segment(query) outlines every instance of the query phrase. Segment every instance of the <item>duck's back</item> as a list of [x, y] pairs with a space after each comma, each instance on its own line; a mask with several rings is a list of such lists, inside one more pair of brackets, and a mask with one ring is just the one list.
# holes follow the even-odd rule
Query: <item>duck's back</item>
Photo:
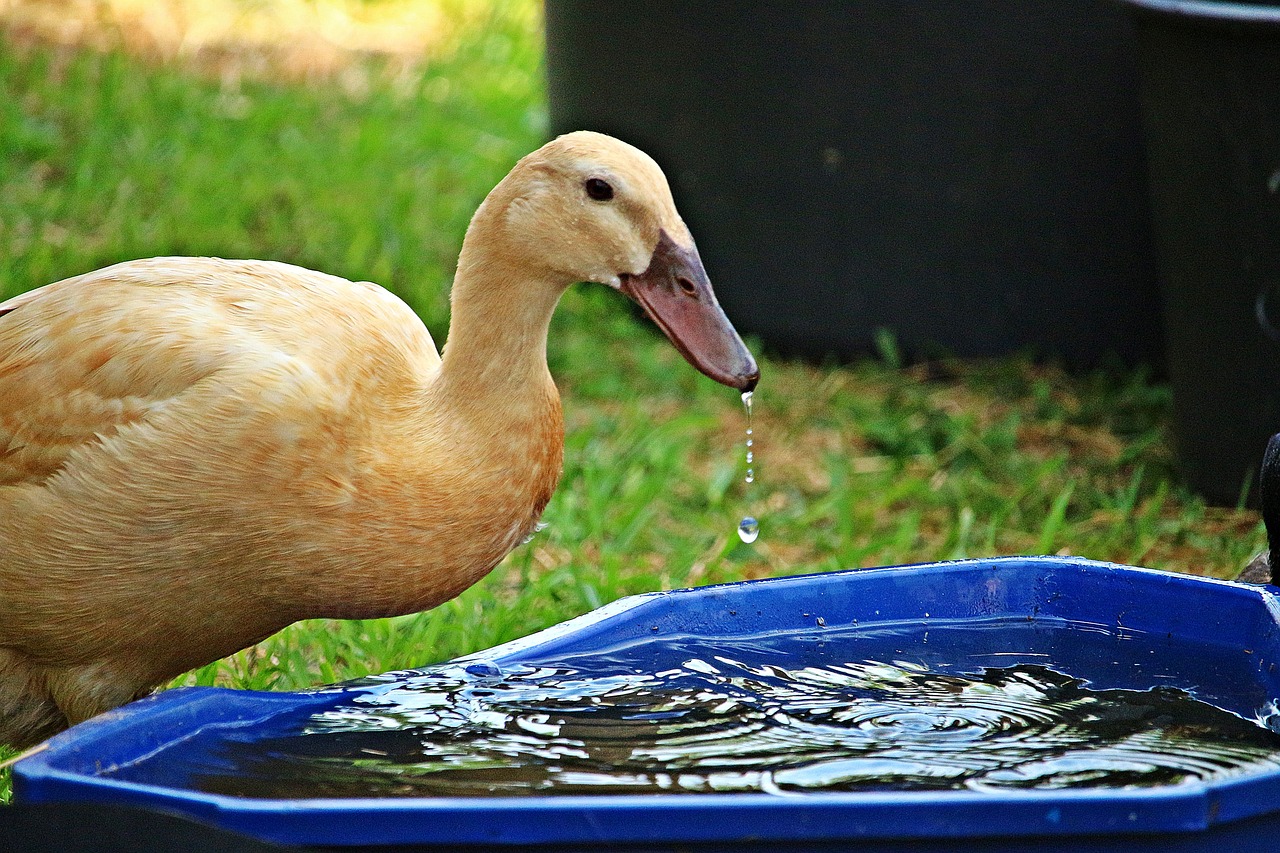
[[[151, 660], [156, 669], [183, 669], [187, 652], [177, 641], [170, 662], [154, 649], [158, 637], [203, 637], [214, 653], [228, 653], [245, 644], [245, 633], [270, 633], [289, 620], [272, 610], [273, 597], [286, 606], [285, 581], [263, 573], [277, 548], [296, 564], [309, 558], [298, 543], [315, 541], [329, 511], [349, 501], [371, 434], [405, 389], [429, 383], [441, 362], [430, 337], [407, 306], [380, 288], [277, 263], [188, 258], [162, 258], [125, 263], [32, 291], [0, 306], [0, 645], [41, 660], [68, 664], [109, 652]], [[207, 601], [207, 609], [168, 606], [179, 601]], [[234, 612], [235, 631], [220, 638]]]

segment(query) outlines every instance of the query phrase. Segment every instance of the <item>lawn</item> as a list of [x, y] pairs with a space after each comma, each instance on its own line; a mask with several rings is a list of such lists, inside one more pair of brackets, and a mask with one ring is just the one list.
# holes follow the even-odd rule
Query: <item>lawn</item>
[[[736, 394], [696, 374], [661, 336], [604, 287], [579, 286], [566, 296], [553, 325], [548, 357], [564, 398], [568, 431], [564, 479], [543, 520], [549, 525], [476, 587], [432, 612], [389, 620], [299, 623], [256, 647], [187, 675], [180, 683], [287, 690], [440, 660], [514, 638], [632, 593], [765, 576], [1014, 553], [1069, 554], [1231, 578], [1264, 543], [1254, 511], [1206, 507], [1178, 479], [1168, 439], [1169, 389], [1143, 371], [1110, 370], [1079, 376], [1022, 359], [904, 365], [888, 333], [877, 352], [852, 365], [809, 365], [764, 356], [755, 407], [756, 483], [742, 483], [744, 416]], [[273, 258], [383, 284], [411, 303], [441, 342], [447, 328], [447, 292], [469, 214], [520, 155], [540, 145], [547, 133], [537, 4], [522, 2], [485, 6], [439, 3], [452, 29], [422, 62], [372, 54], [309, 73], [225, 51], [194, 55], [50, 43], [40, 31], [0, 20], [0, 284], [5, 296], [123, 259], [168, 254]], [[734, 535], [739, 517], [758, 515], [762, 536], [750, 547]], [[734, 288], [709, 270], [719, 290]]]

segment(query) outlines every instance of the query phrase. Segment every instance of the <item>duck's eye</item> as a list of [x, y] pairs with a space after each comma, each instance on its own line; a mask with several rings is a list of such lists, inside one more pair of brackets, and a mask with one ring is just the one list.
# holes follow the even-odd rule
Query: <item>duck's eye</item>
[[607, 181], [597, 178], [589, 178], [584, 182], [585, 191], [590, 198], [597, 201], [607, 201], [612, 199], [614, 194], [613, 188]]

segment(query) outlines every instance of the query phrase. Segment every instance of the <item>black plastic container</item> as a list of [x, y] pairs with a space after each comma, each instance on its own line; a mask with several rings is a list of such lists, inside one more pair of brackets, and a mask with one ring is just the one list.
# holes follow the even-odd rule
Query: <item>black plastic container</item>
[[1135, 15], [1144, 123], [1149, 153], [1151, 196], [1161, 274], [1168, 369], [1173, 391], [1175, 434], [1183, 467], [1192, 485], [1213, 502], [1235, 504], [1255, 477], [1268, 437], [1280, 430], [1280, 4], [1126, 0]]
[[871, 350], [879, 327], [888, 327], [910, 354], [998, 355], [1027, 349], [1088, 367], [1113, 351], [1129, 362], [1158, 362], [1161, 350], [1130, 21], [1125, 9], [1106, 0], [852, 0], [803, 3], [546, 0], [550, 107], [555, 131], [585, 128], [611, 133], [649, 150], [667, 171], [726, 310], [740, 329], [760, 335], [772, 349], [794, 354], [848, 356]]

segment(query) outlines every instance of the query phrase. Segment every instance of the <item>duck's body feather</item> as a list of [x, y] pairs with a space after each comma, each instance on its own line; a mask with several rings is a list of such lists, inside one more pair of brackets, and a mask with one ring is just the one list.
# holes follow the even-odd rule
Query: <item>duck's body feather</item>
[[[56, 703], [74, 718], [81, 703], [85, 716], [211, 658], [226, 655], [300, 618], [383, 616], [425, 609], [453, 596], [491, 569], [534, 525], [559, 476], [562, 436], [558, 398], [549, 386], [541, 405], [513, 415], [440, 429], [429, 398], [441, 364], [428, 332], [407, 306], [381, 288], [282, 264], [169, 257], [128, 263], [36, 290], [0, 306], [0, 482], [0, 669], [33, 666], [44, 673], [55, 698], [65, 691], [82, 697]], [[84, 695], [84, 676], [124, 691], [120, 696]], [[496, 438], [504, 450], [501, 461], [488, 452]]]
[[385, 289], [279, 263], [169, 257], [127, 262], [29, 292], [0, 305], [0, 743], [26, 744], [148, 691], [167, 679], [244, 647], [299, 619], [375, 617], [418, 611], [447, 600], [483, 576], [532, 530], [559, 480], [563, 443], [560, 401], [546, 364], [547, 325], [563, 290], [576, 280], [602, 281], [636, 296], [699, 369], [734, 387], [752, 387], [759, 372], [718, 306], [657, 165], [631, 147], [595, 134], [570, 134], [525, 157], [483, 203], [467, 232], [453, 289], [450, 337], [442, 357], [414, 312]]
[[[0, 444], [0, 485], [38, 482], [64, 467], [70, 454], [197, 396], [202, 386], [219, 385], [248, 400], [253, 392], [284, 395], [315, 386], [297, 402], [318, 411], [346, 403], [340, 395], [374, 396], [389, 389], [428, 382], [441, 363], [429, 334], [406, 305], [376, 285], [352, 282], [282, 263], [201, 258], [157, 258], [124, 263], [37, 289], [0, 304]], [[247, 388], [239, 384], [245, 372], [256, 378], [264, 368], [274, 368], [281, 387], [265, 380]], [[202, 418], [207, 411], [196, 407], [190, 416]]]

